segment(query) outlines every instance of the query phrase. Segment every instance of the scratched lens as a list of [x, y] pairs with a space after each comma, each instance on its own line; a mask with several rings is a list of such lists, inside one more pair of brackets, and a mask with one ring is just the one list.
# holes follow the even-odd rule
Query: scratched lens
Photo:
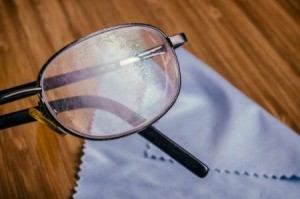
[[137, 26], [124, 26], [99, 32], [80, 40], [66, 48], [48, 62], [43, 74], [41, 83], [43, 90], [43, 98], [53, 117], [63, 126], [74, 133], [86, 137], [104, 139], [114, 138], [139, 131], [151, 124], [164, 114], [176, 99], [179, 91], [180, 81], [178, 65], [173, 51], [163, 34], [153, 27]]

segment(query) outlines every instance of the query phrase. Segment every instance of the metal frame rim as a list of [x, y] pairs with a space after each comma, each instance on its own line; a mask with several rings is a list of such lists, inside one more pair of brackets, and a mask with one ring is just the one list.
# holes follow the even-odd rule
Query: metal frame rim
[[[65, 46], [58, 51], [47, 60], [43, 66], [39, 73], [37, 82], [37, 86], [42, 88], [41, 92], [38, 94], [41, 104], [40, 104], [47, 115], [56, 125], [62, 128], [66, 132], [78, 137], [90, 140], [110, 140], [119, 138], [139, 132], [145, 129], [150, 126], [158, 120], [169, 111], [169, 109], [173, 106], [179, 95], [181, 87], [181, 75], [180, 68], [177, 56], [174, 48], [170, 43], [166, 34], [158, 28], [151, 25], [140, 23], [130, 23], [128, 24], [119, 25], [107, 28], [94, 32], [76, 40]], [[132, 27], [133, 26], [140, 26], [148, 28], [155, 30], [161, 34], [166, 39], [166, 43], [168, 43], [173, 54], [174, 58], [174, 62], [176, 66], [178, 73], [178, 89], [173, 98], [170, 102], [168, 106], [166, 106], [162, 112], [144, 124], [139, 128], [135, 130], [127, 131], [123, 133], [114, 135], [104, 136], [95, 136], [87, 134], [81, 133], [64, 125], [55, 117], [55, 113], [52, 109], [45, 96], [45, 92], [42, 83], [43, 77], [47, 67], [57, 56], [66, 50], [79, 43], [96, 35], [104, 33], [116, 29], [128, 27]]]

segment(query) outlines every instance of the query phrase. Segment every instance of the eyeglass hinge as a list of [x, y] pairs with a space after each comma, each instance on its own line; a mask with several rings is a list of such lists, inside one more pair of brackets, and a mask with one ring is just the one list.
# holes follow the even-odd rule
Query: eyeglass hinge
[[183, 45], [188, 41], [184, 33], [180, 33], [175, 35], [174, 35], [167, 38], [171, 44], [173, 48], [177, 48]]

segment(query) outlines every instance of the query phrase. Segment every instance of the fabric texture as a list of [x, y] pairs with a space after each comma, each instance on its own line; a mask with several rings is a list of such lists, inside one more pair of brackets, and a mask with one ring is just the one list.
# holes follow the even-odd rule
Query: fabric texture
[[182, 88], [178, 99], [170, 111], [154, 124], [155, 127], [182, 146], [210, 167], [209, 175], [202, 179], [194, 175], [150, 143], [137, 134], [116, 140], [103, 142], [85, 141], [84, 146], [84, 153], [77, 183], [76, 192], [73, 198], [152, 198], [239, 198], [298, 198], [300, 194], [300, 136], [281, 123], [259, 106], [249, 99], [210, 68], [184, 49], [179, 49], [177, 53], [181, 68], [182, 78]]

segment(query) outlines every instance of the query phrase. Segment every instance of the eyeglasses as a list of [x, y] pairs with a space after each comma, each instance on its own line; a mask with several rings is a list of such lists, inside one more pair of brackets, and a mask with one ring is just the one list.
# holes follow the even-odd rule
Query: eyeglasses
[[153, 127], [151, 125], [166, 113], [174, 103], [178, 96], [180, 88], [180, 73], [179, 66], [174, 49], [188, 41], [183, 33], [168, 37], [160, 30], [153, 26], [142, 24], [125, 24], [96, 32], [73, 42], [63, 48], [55, 54], [45, 63], [38, 76], [37, 81], [0, 91], [0, 105], [37, 94], [40, 100], [38, 106], [0, 116], [0, 129], [7, 128], [35, 121], [43, 123], [61, 135], [71, 134], [81, 138], [93, 140], [106, 140], [118, 138], [135, 133], [139, 133], [143, 137], [164, 151], [182, 165], [200, 177], [204, 177], [208, 172], [208, 167], [177, 144]]

